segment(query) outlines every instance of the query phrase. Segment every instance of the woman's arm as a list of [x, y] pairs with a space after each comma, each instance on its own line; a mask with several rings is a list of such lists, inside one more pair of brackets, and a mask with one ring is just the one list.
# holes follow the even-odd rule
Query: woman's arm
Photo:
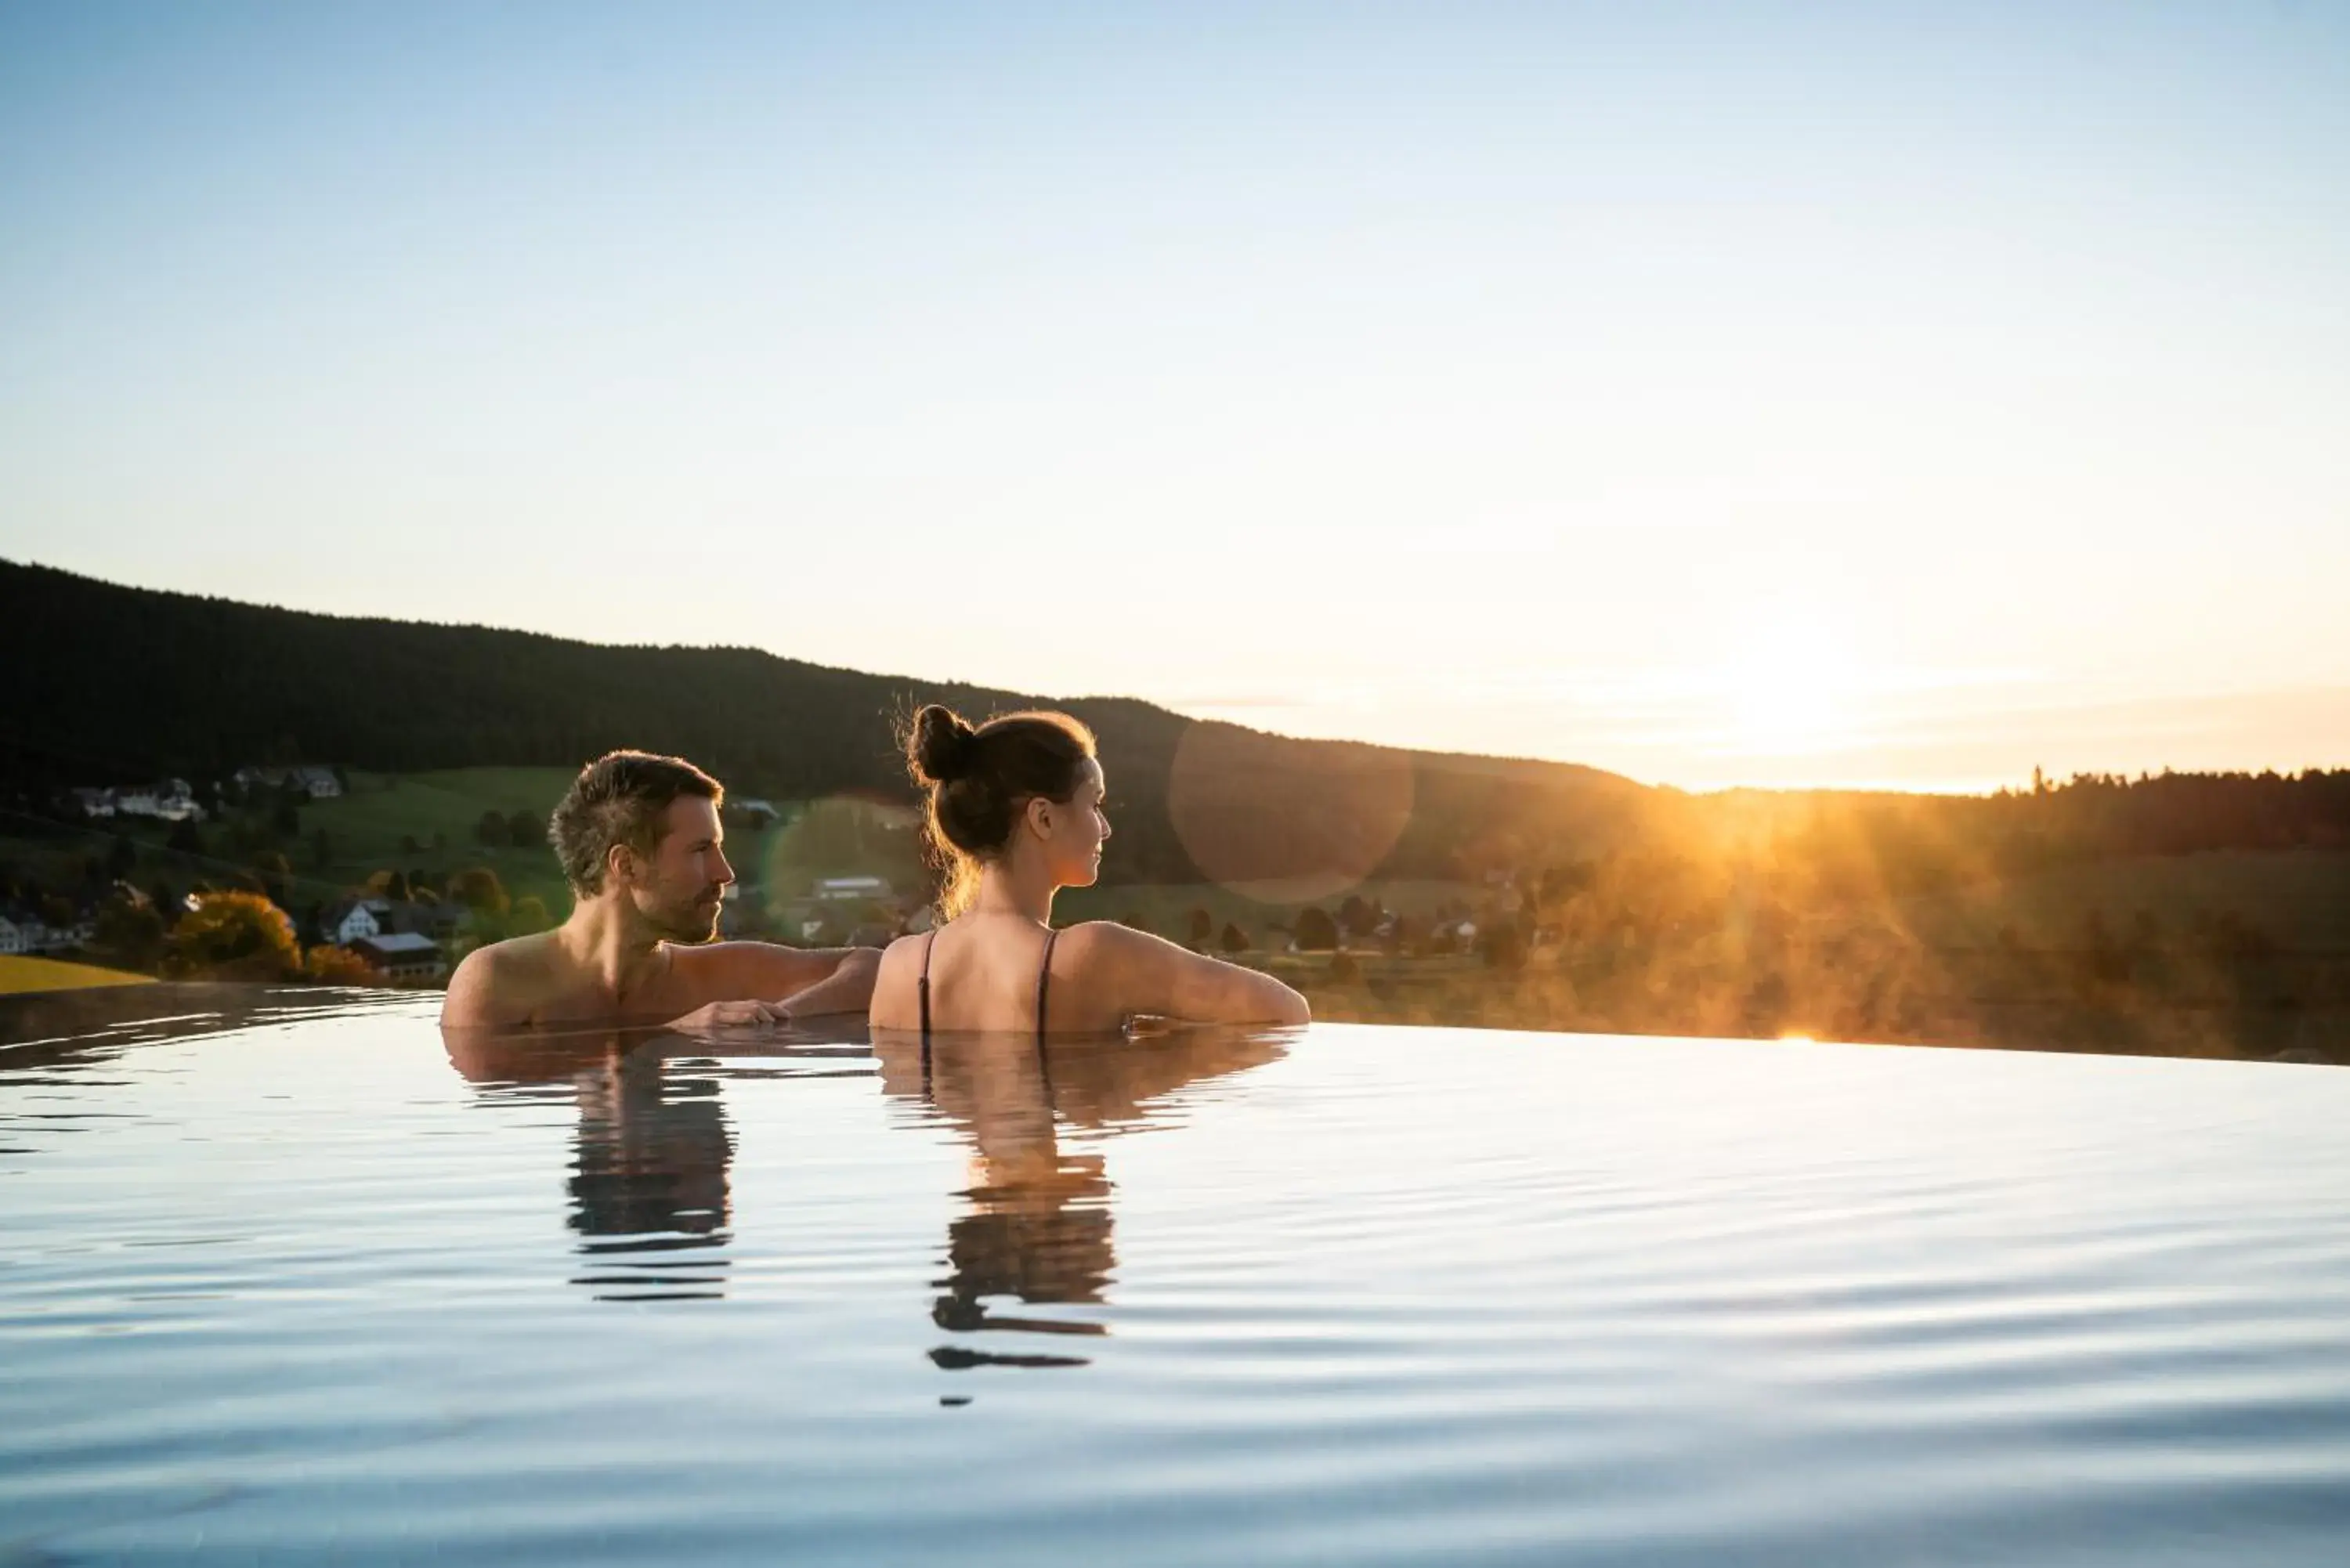
[[1302, 994], [1268, 974], [1199, 954], [1154, 936], [1109, 922], [1095, 922], [1070, 929], [1062, 940], [1077, 950], [1070, 954], [1073, 965], [1089, 971], [1086, 989], [1128, 1015], [1149, 1014], [1194, 1023], [1301, 1025], [1310, 1022], [1310, 1007]]

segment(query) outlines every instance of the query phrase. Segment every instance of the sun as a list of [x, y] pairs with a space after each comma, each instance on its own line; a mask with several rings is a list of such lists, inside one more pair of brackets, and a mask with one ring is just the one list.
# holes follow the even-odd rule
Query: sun
[[1759, 628], [1733, 649], [1725, 683], [1731, 729], [1737, 747], [1745, 751], [1780, 753], [1814, 751], [1841, 740], [1849, 727], [1856, 670], [1835, 637], [1825, 628], [1804, 621], [1782, 620]]

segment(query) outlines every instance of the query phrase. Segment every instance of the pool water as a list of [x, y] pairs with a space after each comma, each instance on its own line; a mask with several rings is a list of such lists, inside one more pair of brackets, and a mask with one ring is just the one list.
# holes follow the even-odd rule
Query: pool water
[[1327, 1026], [1285, 1035], [1178, 1034], [1136, 1043], [910, 1042], [565, 1040], [444, 1047], [428, 999], [154, 990], [0, 1016], [0, 1563], [2325, 1563], [2350, 1562], [2350, 1073], [2320, 1066]]

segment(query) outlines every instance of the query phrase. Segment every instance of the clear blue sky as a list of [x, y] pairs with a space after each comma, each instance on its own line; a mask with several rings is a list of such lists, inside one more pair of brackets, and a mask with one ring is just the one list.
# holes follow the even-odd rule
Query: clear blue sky
[[2350, 764], [2350, 5], [649, 7], [15, 5], [0, 11], [0, 553], [120, 580], [337, 611], [511, 625], [612, 641], [743, 642], [827, 662], [1058, 693], [1124, 691], [1277, 729], [1586, 761], [1666, 782], [1986, 784], [2049, 769]]

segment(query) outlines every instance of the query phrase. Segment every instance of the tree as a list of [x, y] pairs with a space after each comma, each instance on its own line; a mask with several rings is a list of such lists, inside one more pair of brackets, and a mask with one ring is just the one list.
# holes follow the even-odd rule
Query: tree
[[514, 901], [506, 919], [506, 935], [513, 936], [530, 934], [548, 929], [553, 923], [543, 900], [535, 895], [527, 895]]
[[494, 809], [485, 811], [476, 822], [473, 834], [476, 841], [486, 846], [495, 846], [504, 844], [509, 838], [508, 825], [504, 814]]
[[1247, 950], [1251, 944], [1248, 936], [1236, 923], [1227, 922], [1222, 929], [1219, 943], [1226, 954], [1236, 954]]
[[298, 836], [301, 830], [299, 810], [295, 795], [290, 792], [280, 794], [273, 808], [270, 820], [271, 830], [282, 838], [291, 839]]
[[1477, 950], [1489, 967], [1507, 973], [1523, 967], [1526, 942], [1516, 919], [1503, 917], [1481, 925], [1476, 940]]
[[1195, 906], [1187, 916], [1187, 944], [1195, 950], [1203, 950], [1215, 931], [1214, 922], [1208, 910]]
[[1356, 983], [1361, 981], [1362, 974], [1358, 962], [1351, 953], [1342, 950], [1334, 953], [1326, 976], [1334, 983]]
[[315, 983], [345, 986], [374, 986], [385, 983], [385, 976], [359, 953], [344, 947], [321, 944], [312, 947], [305, 953], [301, 968], [302, 977]]
[[546, 843], [546, 828], [543, 820], [527, 810], [517, 810], [511, 814], [507, 823], [509, 840], [515, 848], [528, 848]]
[[324, 870], [332, 864], [334, 848], [331, 837], [325, 828], [321, 827], [314, 830], [311, 838], [311, 857], [314, 869]]
[[129, 877], [135, 868], [137, 857], [136, 848], [128, 838], [117, 834], [112, 840], [105, 863], [107, 880], [120, 880]]
[[1299, 914], [1295, 923], [1293, 935], [1296, 946], [1300, 951], [1326, 951], [1335, 950], [1338, 944], [1338, 932], [1336, 923], [1328, 913], [1315, 906], [1309, 906]]
[[203, 856], [205, 846], [202, 836], [192, 820], [183, 818], [174, 824], [166, 839], [166, 847], [173, 853], [192, 857]]
[[259, 879], [262, 891], [274, 902], [282, 906], [287, 902], [289, 886], [293, 874], [290, 863], [283, 852], [272, 850], [265, 852], [255, 857], [253, 867], [254, 873]]
[[177, 977], [216, 979], [268, 980], [286, 978], [298, 971], [300, 951], [290, 918], [263, 895], [242, 892], [206, 892], [196, 895], [196, 906], [172, 929], [165, 953], [165, 971]]
[[400, 854], [411, 858], [418, 857], [421, 852], [416, 836], [412, 834], [404, 834], [400, 837], [399, 846]]
[[477, 912], [504, 916], [509, 907], [509, 898], [495, 872], [490, 868], [476, 867], [452, 873], [446, 885], [449, 898]]
[[151, 971], [162, 954], [167, 934], [164, 920], [152, 903], [143, 896], [118, 894], [103, 902], [96, 918], [93, 944], [100, 954], [124, 969]]
[[1337, 922], [1341, 930], [1349, 937], [1368, 936], [1376, 927], [1378, 917], [1377, 909], [1367, 902], [1357, 894], [1349, 894], [1343, 902], [1337, 914]]

